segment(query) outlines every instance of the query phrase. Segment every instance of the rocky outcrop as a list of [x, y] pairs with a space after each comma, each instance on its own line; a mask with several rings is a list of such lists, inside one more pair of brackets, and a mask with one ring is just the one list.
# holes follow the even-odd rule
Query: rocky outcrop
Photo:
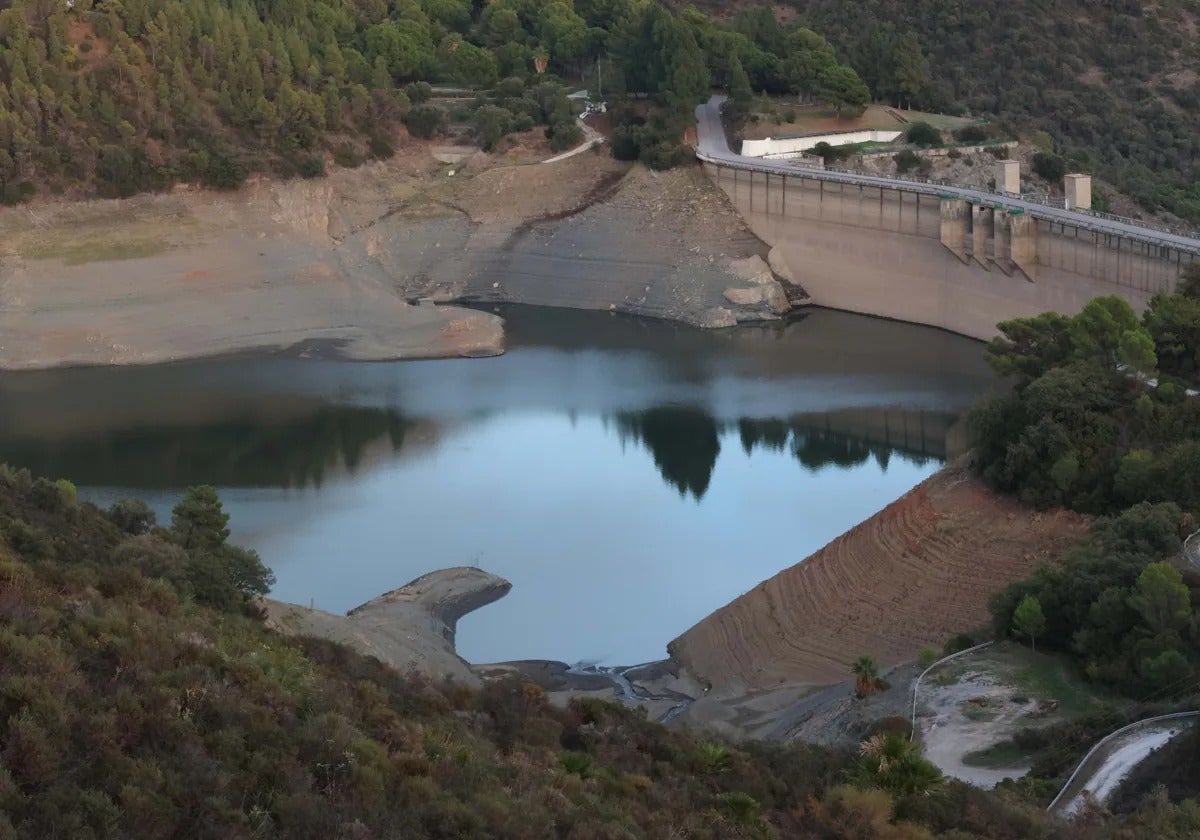
[[432, 572], [355, 608], [344, 616], [276, 601], [264, 600], [270, 626], [282, 633], [312, 635], [343, 643], [401, 670], [413, 669], [436, 679], [446, 678], [476, 686], [480, 680], [455, 650], [456, 622], [466, 614], [494, 602], [509, 592], [512, 586], [507, 580], [475, 568], [457, 567]]
[[755, 255], [741, 259], [728, 261], [728, 270], [730, 275], [741, 281], [741, 285], [727, 287], [722, 294], [725, 300], [742, 308], [734, 313], [738, 320], [761, 320], [775, 318], [791, 310], [791, 304], [783, 287], [775, 278], [771, 268], [760, 256]]

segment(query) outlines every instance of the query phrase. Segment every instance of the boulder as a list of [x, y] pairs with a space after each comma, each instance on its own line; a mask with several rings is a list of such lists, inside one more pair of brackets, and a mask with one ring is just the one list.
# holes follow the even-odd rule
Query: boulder
[[767, 261], [770, 269], [776, 276], [789, 283], [795, 284], [796, 280], [793, 273], [788, 265], [784, 256], [778, 247], [772, 247], [768, 254]]

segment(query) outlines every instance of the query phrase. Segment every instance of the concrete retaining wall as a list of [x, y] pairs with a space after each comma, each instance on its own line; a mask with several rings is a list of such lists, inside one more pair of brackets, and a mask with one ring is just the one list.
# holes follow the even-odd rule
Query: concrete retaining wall
[[903, 131], [864, 130], [860, 131], [783, 138], [768, 138], [761, 140], [743, 140], [741, 154], [754, 157], [777, 157], [804, 152], [813, 148], [823, 142], [835, 146], [873, 142], [892, 142], [902, 135]]

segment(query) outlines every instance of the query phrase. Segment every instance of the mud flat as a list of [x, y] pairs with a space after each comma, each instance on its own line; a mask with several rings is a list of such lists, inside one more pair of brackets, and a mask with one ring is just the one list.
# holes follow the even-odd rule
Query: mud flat
[[868, 654], [884, 667], [912, 660], [921, 645], [942, 645], [951, 635], [986, 623], [989, 595], [1058, 557], [1085, 534], [1089, 520], [1069, 511], [1035, 512], [990, 491], [964, 468], [946, 468], [810, 557], [770, 579], [697, 624], [668, 645], [672, 658], [701, 683], [711, 687], [712, 698], [736, 698], [792, 686], [821, 686], [845, 681], [855, 658]]
[[314, 635], [342, 643], [403, 671], [414, 669], [436, 679], [446, 678], [476, 686], [480, 680], [455, 650], [455, 626], [461, 617], [504, 596], [512, 587], [508, 581], [475, 568], [457, 567], [432, 572], [355, 608], [344, 616], [272, 600], [264, 601], [268, 626], [284, 634]]
[[620, 311], [716, 327], [777, 316], [792, 305], [765, 261], [766, 250], [698, 168], [659, 175], [594, 153], [543, 166], [475, 153], [453, 164], [440, 163], [425, 146], [413, 146], [391, 161], [334, 171], [322, 179], [275, 182], [261, 178], [234, 192], [190, 190], [111, 201], [53, 202], [0, 210], [0, 370], [82, 365], [146, 364], [248, 351], [313, 350], [363, 360], [495, 355], [503, 351], [502, 322], [492, 314], [446, 305], [458, 300], [511, 302]]

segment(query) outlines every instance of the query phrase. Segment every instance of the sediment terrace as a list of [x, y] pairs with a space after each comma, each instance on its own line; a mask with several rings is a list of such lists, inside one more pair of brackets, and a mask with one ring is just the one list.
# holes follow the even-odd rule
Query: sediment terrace
[[986, 623], [988, 597], [1011, 581], [1025, 577], [1038, 566], [1055, 560], [1086, 533], [1088, 519], [1067, 511], [1035, 512], [990, 491], [964, 468], [946, 468], [802, 562], [778, 574], [695, 625], [668, 646], [672, 658], [717, 695], [771, 689], [786, 684], [822, 685], [847, 680], [850, 663], [861, 655], [872, 655], [883, 667], [910, 661], [923, 644], [941, 645], [954, 634]]

